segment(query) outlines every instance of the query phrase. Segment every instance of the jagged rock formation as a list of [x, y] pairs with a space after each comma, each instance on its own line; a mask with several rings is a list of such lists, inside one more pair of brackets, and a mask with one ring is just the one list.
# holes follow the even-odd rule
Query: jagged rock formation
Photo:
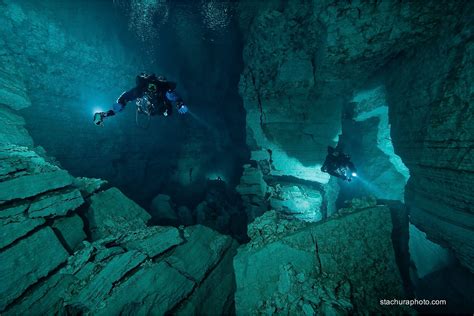
[[411, 208], [411, 219], [416, 226], [427, 233], [429, 238], [453, 249], [462, 263], [474, 272], [474, 216], [472, 204], [474, 194], [472, 188], [474, 184], [474, 158], [472, 150], [474, 145], [473, 102], [472, 78], [474, 73], [473, 44], [472, 36], [473, 30], [472, 16], [474, 11], [474, 5], [470, 2], [459, 11], [456, 21], [446, 20], [439, 39], [432, 43], [403, 54], [393, 61], [386, 77], [387, 95], [390, 107], [390, 121], [392, 125], [392, 136], [395, 149], [410, 170], [411, 176], [406, 188], [405, 201]]
[[[247, 113], [248, 144], [253, 150], [252, 159], [262, 163], [271, 175], [291, 175], [295, 177], [324, 183], [327, 179], [317, 171], [324, 158], [325, 146], [334, 144], [341, 129], [341, 117], [359, 124], [359, 133], [365, 133], [372, 139], [364, 144], [364, 153], [371, 153], [370, 158], [362, 155], [353, 159], [378, 167], [373, 173], [361, 168], [375, 184], [368, 189], [378, 197], [404, 199], [411, 210], [411, 219], [415, 225], [428, 233], [428, 237], [454, 250], [461, 262], [472, 270], [474, 237], [472, 202], [473, 167], [472, 150], [472, 90], [469, 85], [472, 75], [472, 23], [473, 5], [470, 1], [378, 2], [330, 1], [309, 1], [263, 2], [243, 1], [239, 6], [241, 27], [245, 36], [244, 59], [245, 67], [239, 84]], [[364, 91], [385, 91], [384, 101], [377, 113], [353, 108], [364, 106]], [[394, 191], [388, 193], [385, 187], [389, 178], [398, 181]], [[382, 141], [387, 135], [387, 128], [389, 124], [393, 150]], [[407, 174], [396, 155], [400, 157], [411, 177], [402, 197]], [[388, 109], [388, 123], [384, 118]]]
[[[248, 244], [240, 247], [234, 261], [237, 285], [235, 297], [237, 315], [246, 315], [250, 313], [282, 314], [299, 314], [312, 315], [317, 311], [326, 314], [365, 314], [371, 312], [394, 313], [393, 306], [385, 308], [379, 304], [379, 300], [388, 297], [403, 297], [400, 275], [395, 260], [391, 237], [392, 229], [390, 210], [384, 206], [359, 206], [344, 210], [349, 215], [340, 215], [334, 219], [314, 224], [279, 219], [276, 212], [268, 212], [249, 226], [249, 236], [251, 240]], [[401, 307], [398, 312], [409, 311]]]
[[[88, 181], [89, 186], [75, 187], [73, 179], [67, 172], [48, 162], [27, 148], [11, 145], [0, 148], [1, 177], [0, 182], [0, 233], [2, 237], [0, 247], [0, 258], [1, 262], [0, 309], [5, 315], [26, 314], [75, 313], [84, 312], [107, 315], [128, 312], [163, 314], [168, 311], [180, 314], [198, 313], [203, 312], [222, 313], [230, 311], [234, 286], [232, 262], [237, 243], [230, 238], [203, 226], [194, 226], [184, 229], [169, 227], [147, 227], [146, 223], [151, 216], [115, 188], [95, 193], [89, 191], [98, 181]], [[91, 195], [84, 200], [81, 191], [88, 191]], [[75, 210], [82, 206], [82, 211], [78, 214]], [[84, 184], [87, 180], [81, 179], [78, 183]], [[85, 241], [87, 232], [91, 239]], [[85, 232], [84, 221], [88, 224]]]

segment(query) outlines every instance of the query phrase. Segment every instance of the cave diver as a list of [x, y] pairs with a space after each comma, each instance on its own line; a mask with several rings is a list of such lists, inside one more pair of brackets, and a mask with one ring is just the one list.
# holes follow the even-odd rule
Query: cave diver
[[321, 171], [329, 174], [349, 182], [352, 180], [352, 177], [357, 177], [357, 173], [356, 169], [354, 165], [350, 160], [350, 156], [344, 153], [339, 149], [328, 146], [328, 153], [324, 162], [323, 166], [321, 167]]
[[109, 111], [105, 112], [96, 112], [93, 117], [93, 122], [98, 126], [103, 126], [105, 118], [112, 116], [123, 110], [128, 102], [135, 100], [137, 107], [137, 121], [138, 119], [138, 114], [144, 114], [148, 116], [161, 115], [166, 117], [172, 115], [172, 105], [174, 102], [179, 114], [187, 114], [188, 108], [184, 103], [182, 99], [176, 91], [177, 83], [168, 80], [163, 76], [157, 76], [153, 74], [142, 73], [136, 77], [136, 86], [130, 90], [123, 92]]

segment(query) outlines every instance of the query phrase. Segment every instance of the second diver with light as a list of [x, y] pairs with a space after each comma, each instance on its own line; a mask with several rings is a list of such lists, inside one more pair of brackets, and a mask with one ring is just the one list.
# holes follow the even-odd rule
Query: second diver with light
[[350, 182], [353, 177], [357, 177], [357, 173], [356, 169], [354, 165], [350, 160], [350, 156], [344, 153], [339, 149], [328, 146], [328, 153], [326, 158], [320, 170], [324, 172], [341, 179]]

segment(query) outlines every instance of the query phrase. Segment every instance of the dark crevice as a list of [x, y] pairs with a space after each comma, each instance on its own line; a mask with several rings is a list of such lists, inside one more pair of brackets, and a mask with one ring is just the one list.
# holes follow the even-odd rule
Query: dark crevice
[[263, 109], [260, 92], [256, 84], [256, 79], [254, 75], [253, 71], [249, 66], [248, 69], [251, 76], [252, 81], [255, 91], [259, 108], [260, 114], [260, 125], [263, 130], [264, 120], [264, 114]]
[[140, 270], [143, 268], [143, 264], [146, 260], [146, 258], [136, 266], [129, 270], [121, 277], [117, 280], [112, 283], [112, 286], [110, 290], [106, 295], [108, 295], [117, 287], [124, 283], [134, 275]]
[[410, 276], [410, 265], [409, 240], [409, 212], [407, 207], [400, 201], [384, 200], [380, 200], [381, 203], [389, 207], [391, 216], [392, 226], [391, 238], [394, 251], [395, 259], [402, 281], [405, 295], [410, 298], [414, 297], [414, 291]]
[[74, 253], [73, 249], [71, 249], [67, 242], [59, 230], [51, 225], [55, 222], [53, 221], [50, 226], [55, 234], [59, 241], [69, 254], [69, 255], [73, 255]]
[[319, 248], [318, 243], [313, 234], [311, 233], [310, 233], [313, 243], [315, 246], [315, 254], [316, 260], [318, 264], [319, 272], [321, 274], [323, 273], [322, 264], [319, 254]]

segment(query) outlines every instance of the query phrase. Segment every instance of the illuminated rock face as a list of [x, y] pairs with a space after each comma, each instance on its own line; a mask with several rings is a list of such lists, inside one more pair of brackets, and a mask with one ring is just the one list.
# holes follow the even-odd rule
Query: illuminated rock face
[[351, 154], [352, 159], [358, 170], [357, 187], [357, 193], [363, 195], [372, 195], [380, 199], [395, 200], [403, 201], [405, 186], [409, 178], [409, 171], [401, 159], [394, 151], [391, 136], [391, 128], [389, 122], [389, 110], [384, 86], [380, 86], [371, 89], [355, 91], [351, 103], [353, 115], [352, 120], [345, 120], [343, 130], [345, 134], [343, 138], [346, 150]]
[[[348, 119], [346, 110], [368, 102], [372, 108], [366, 111], [360, 109], [358, 116], [353, 118], [368, 135], [353, 158], [361, 164], [362, 173], [373, 186], [363, 191], [383, 198], [404, 200], [404, 187], [410, 173], [395, 152], [390, 141], [389, 105], [381, 91], [374, 88], [373, 82], [366, 84], [369, 79], [399, 53], [436, 37], [442, 27], [441, 21], [454, 21], [460, 6], [452, 3], [446, 5], [433, 1], [424, 4], [410, 3], [378, 3], [374, 6], [367, 3], [316, 1], [302, 10], [298, 2], [289, 2], [281, 6], [276, 2], [260, 4], [250, 1], [244, 1], [239, 5], [241, 26], [244, 33], [244, 67], [240, 82], [240, 90], [247, 116], [247, 144], [252, 149], [251, 159], [257, 163], [268, 180], [275, 176], [287, 176], [319, 183], [326, 187], [319, 194], [338, 191], [336, 180], [328, 184], [329, 176], [321, 172], [320, 168], [325, 158], [327, 146], [349, 139], [348, 135], [339, 136], [343, 131], [343, 120]], [[332, 194], [330, 199], [323, 199], [322, 206], [330, 209], [337, 195]]]
[[[474, 74], [473, 60], [474, 46], [467, 38], [472, 32], [472, 20], [465, 18], [459, 18], [457, 23], [447, 24], [439, 39], [428, 45], [424, 45], [393, 60], [385, 75], [392, 138], [395, 150], [409, 169], [411, 175], [405, 190], [405, 202], [410, 207], [411, 221], [421, 230], [427, 233], [428, 238], [452, 249], [463, 265], [474, 271], [474, 216], [472, 204], [474, 197], [474, 161], [472, 151], [472, 146], [474, 139], [474, 116], [472, 79]], [[472, 10], [472, 2], [464, 10]]]

